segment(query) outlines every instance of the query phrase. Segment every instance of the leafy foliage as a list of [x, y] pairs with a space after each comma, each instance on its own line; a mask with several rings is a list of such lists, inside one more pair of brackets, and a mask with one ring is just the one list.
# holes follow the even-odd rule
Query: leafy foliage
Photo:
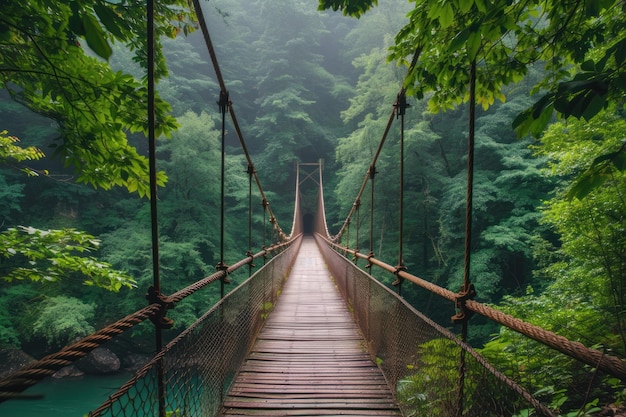
[[[626, 267], [624, 263], [626, 243], [623, 231], [626, 224], [626, 178], [621, 170], [602, 155], [608, 155], [623, 151], [623, 138], [624, 120], [609, 113], [604, 113], [588, 124], [578, 122], [567, 124], [556, 124], [550, 127], [537, 151], [550, 158], [550, 173], [561, 178], [574, 178], [570, 185], [546, 204], [546, 221], [558, 231], [562, 244], [559, 249], [561, 259], [546, 269], [547, 274], [555, 280], [554, 285], [565, 291], [568, 285], [584, 286], [590, 302], [607, 313], [600, 328], [602, 333], [618, 335], [621, 340], [619, 351], [626, 352], [624, 313], [626, 309]], [[586, 184], [590, 170], [597, 169], [599, 157], [603, 173], [601, 184]]]
[[[17, 162], [29, 161], [41, 159], [44, 155], [42, 151], [36, 147], [30, 146], [25, 148], [16, 144], [21, 140], [14, 136], [8, 136], [6, 130], [3, 131], [0, 131], [0, 163], [6, 164], [12, 161]], [[37, 176], [38, 174], [35, 170], [28, 168], [21, 168], [28, 175]]]
[[324, 10], [330, 8], [336, 11], [341, 9], [345, 15], [349, 15], [359, 17], [372, 7], [378, 5], [378, 0], [319, 0], [319, 9]]
[[82, 232], [70, 229], [60, 230], [41, 230], [29, 227], [10, 228], [0, 234], [0, 253], [5, 260], [0, 266], [3, 270], [2, 277], [5, 281], [23, 280], [55, 282], [70, 273], [77, 273], [84, 278], [84, 285], [94, 285], [114, 291], [118, 291], [124, 286], [130, 288], [134, 287], [134, 280], [126, 275], [111, 269], [109, 264], [97, 261], [96, 258], [80, 256], [80, 254], [94, 251], [101, 242], [92, 236]]
[[[145, 195], [148, 191], [148, 163], [127, 140], [127, 133], [147, 132], [147, 120], [143, 105], [147, 100], [147, 89], [144, 83], [125, 73], [113, 71], [106, 63], [81, 46], [80, 39], [85, 39], [90, 50], [101, 58], [108, 59], [112, 53], [111, 42], [120, 41], [137, 53], [136, 59], [145, 66], [146, 37], [143, 3], [132, 0], [111, 3], [99, 0], [95, 2], [86, 1], [64, 2], [10, 1], [5, 3], [0, 14], [0, 40], [3, 44], [0, 54], [0, 85], [8, 91], [14, 99], [32, 110], [56, 121], [61, 135], [54, 144], [57, 154], [62, 156], [66, 165], [75, 167], [81, 181], [107, 189], [114, 185], [126, 187], [130, 191]], [[181, 0], [173, 2], [156, 2], [156, 35], [174, 36], [180, 30], [189, 31], [189, 14], [186, 1]], [[169, 107], [164, 101], [156, 100], [157, 134], [169, 134], [176, 126], [174, 119], [167, 114]], [[157, 45], [159, 60], [158, 74], [165, 75], [165, 67]], [[166, 177], [161, 173], [158, 181], [163, 184]]]
[[450, 411], [455, 409], [459, 374], [458, 369], [458, 346], [449, 340], [443, 339], [434, 339], [419, 346], [417, 363], [409, 365], [409, 369], [416, 369], [415, 373], [399, 381], [397, 391], [398, 399], [404, 410], [408, 410], [408, 416], [418, 416], [426, 414], [433, 416], [441, 416], [448, 415]]
[[78, 337], [86, 336], [95, 330], [89, 321], [93, 320], [95, 305], [85, 303], [80, 300], [73, 297], [61, 296], [56, 296], [48, 299], [43, 303], [41, 312], [33, 327], [33, 336], [42, 337], [50, 346], [62, 346]]

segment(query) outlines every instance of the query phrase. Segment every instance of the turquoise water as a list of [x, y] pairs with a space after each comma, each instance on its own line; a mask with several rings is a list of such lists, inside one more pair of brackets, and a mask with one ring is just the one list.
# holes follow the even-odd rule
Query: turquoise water
[[0, 404], [0, 417], [81, 417], [96, 408], [132, 376], [126, 373], [122, 373], [109, 376], [87, 376], [58, 379], [48, 379], [25, 391], [25, 395], [43, 395], [42, 399], [10, 400]]

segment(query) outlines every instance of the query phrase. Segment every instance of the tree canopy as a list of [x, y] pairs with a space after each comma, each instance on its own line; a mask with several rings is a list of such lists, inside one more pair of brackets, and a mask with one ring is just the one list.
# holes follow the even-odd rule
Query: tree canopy
[[[473, 61], [477, 63], [477, 100], [486, 109], [497, 99], [504, 100], [503, 86], [520, 82], [534, 65], [545, 65], [545, 75], [531, 90], [543, 94], [529, 109], [520, 114], [514, 123], [519, 134], [540, 134], [555, 111], [562, 116], [590, 119], [611, 102], [623, 105], [626, 83], [626, 23], [622, 16], [626, 6], [622, 1], [612, 0], [561, 1], [459, 0], [441, 1], [411, 0], [416, 4], [408, 16], [409, 22], [396, 34], [395, 45], [390, 48], [389, 59], [408, 65], [416, 54], [420, 57], [407, 76], [406, 83], [409, 93], [421, 97], [430, 92], [430, 103], [433, 110], [447, 109], [469, 99], [469, 64]], [[342, 9], [345, 14], [359, 16], [378, 2], [374, 0], [320, 0], [320, 8]]]
[[[22, 1], [10, 0], [4, 2], [0, 15], [0, 84], [14, 99], [36, 112], [54, 120], [58, 125], [58, 137], [51, 145], [67, 166], [75, 167], [79, 180], [106, 189], [115, 186], [122, 186], [141, 195], [146, 194], [148, 189], [148, 162], [128, 141], [127, 134], [148, 131], [145, 104], [147, 100], [147, 87], [143, 81], [121, 71], [113, 71], [106, 61], [112, 54], [112, 44], [118, 42], [135, 53], [135, 60], [145, 68], [147, 52], [145, 3], [137, 0], [107, 1]], [[174, 36], [180, 31], [189, 32], [192, 15], [186, 0], [155, 1], [155, 30], [157, 37]], [[157, 97], [156, 106], [157, 134], [169, 134], [176, 125], [175, 121], [168, 113], [170, 106]], [[158, 41], [156, 45], [157, 76], [163, 76], [167, 72]], [[165, 176], [160, 172], [159, 182], [164, 184]]]

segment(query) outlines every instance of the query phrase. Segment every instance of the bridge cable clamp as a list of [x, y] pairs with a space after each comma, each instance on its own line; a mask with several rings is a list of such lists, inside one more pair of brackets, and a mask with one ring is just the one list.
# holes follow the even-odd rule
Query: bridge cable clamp
[[160, 304], [160, 308], [156, 315], [150, 317], [150, 319], [158, 328], [165, 329], [169, 329], [173, 327], [174, 321], [166, 316], [168, 310], [175, 307], [175, 303], [169, 300], [169, 298], [158, 291], [152, 286], [150, 286], [146, 295], [146, 299], [148, 300], [149, 304]]
[[474, 313], [474, 312], [466, 308], [466, 301], [472, 299], [476, 296], [476, 292], [475, 288], [473, 284], [469, 284], [469, 288], [462, 287], [460, 291], [457, 295], [455, 302], [455, 306], [459, 311], [452, 318], [452, 323], [458, 323], [469, 320]]
[[358, 255], [359, 251], [358, 244], [357, 245], [354, 249], [349, 252], [352, 253], [353, 257], [352, 258], [352, 262], [356, 265], [357, 265], [359, 257]]
[[220, 280], [225, 284], [230, 284], [231, 282], [228, 277], [228, 270], [229, 266], [222, 261], [220, 261], [216, 266], [216, 270], [219, 271], [225, 271], [225, 273]]
[[221, 91], [220, 94], [219, 100], [217, 103], [220, 109], [220, 113], [223, 115], [226, 113], [227, 109], [232, 103], [229, 98], [229, 92], [227, 91]]
[[396, 118], [399, 118], [400, 116], [404, 116], [407, 108], [411, 107], [409, 103], [407, 103], [406, 97], [406, 93], [404, 89], [402, 89], [402, 91], [398, 93], [396, 100], [396, 101], [393, 106], [396, 110]]
[[246, 256], [251, 258], [249, 265], [252, 267], [253, 267], [257, 266], [253, 263], [254, 261], [254, 255], [251, 250], [249, 250], [246, 252]]
[[402, 264], [396, 266], [394, 272], [393, 272], [396, 277], [396, 279], [392, 284], [393, 286], [397, 286], [401, 285], [404, 280], [404, 278], [400, 277], [399, 274], [401, 271], [405, 271], [407, 270], [406, 266], [402, 263]]

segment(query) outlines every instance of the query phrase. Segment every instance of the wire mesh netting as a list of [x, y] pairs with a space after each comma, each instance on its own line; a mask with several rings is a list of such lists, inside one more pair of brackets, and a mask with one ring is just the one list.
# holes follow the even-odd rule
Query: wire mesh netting
[[301, 239], [274, 258], [247, 280], [230, 293], [196, 322], [171, 342], [129, 381], [99, 408], [91, 412], [89, 416], [127, 416], [142, 417], [163, 415], [168, 417], [187, 416], [214, 416], [219, 412], [222, 402], [235, 375], [239, 369], [279, 294], [297, 253]]
[[333, 277], [354, 315], [367, 343], [370, 353], [383, 372], [405, 415], [410, 416], [503, 416], [551, 414], [516, 385], [502, 380], [501, 375], [470, 347], [460, 342], [456, 336], [421, 314], [396, 294], [322, 242], [318, 242]]

